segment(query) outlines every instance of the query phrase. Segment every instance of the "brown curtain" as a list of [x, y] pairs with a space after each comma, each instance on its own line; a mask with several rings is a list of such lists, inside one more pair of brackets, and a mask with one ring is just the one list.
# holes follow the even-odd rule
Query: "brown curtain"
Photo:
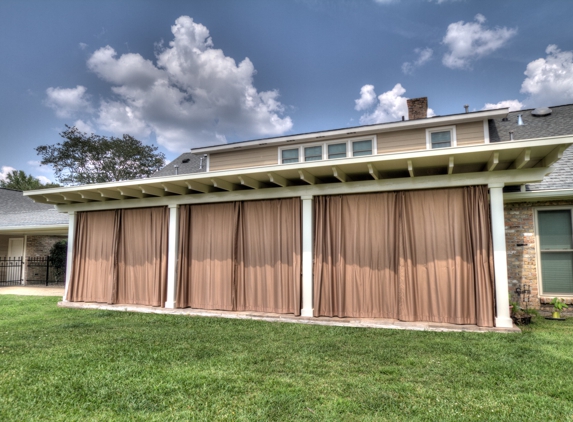
[[426, 321], [493, 326], [493, 284], [491, 236], [486, 187], [466, 187], [461, 188], [316, 198], [315, 231], [315, 315], [364, 317], [369, 316], [396, 318], [406, 321]]
[[155, 207], [153, 208], [131, 209], [121, 210], [121, 221], [118, 252], [118, 288], [117, 303], [146, 305], [151, 306], [164, 306], [166, 300], [167, 274], [168, 236], [169, 213], [167, 207]]
[[184, 205], [180, 207], [180, 237], [177, 292], [176, 306], [180, 308], [188, 307], [204, 309], [233, 310], [235, 301], [236, 283], [237, 237], [240, 227], [239, 213], [240, 203], [222, 203], [220, 204], [192, 205]]
[[109, 211], [79, 212], [76, 217], [76, 228], [74, 244], [72, 273], [69, 286], [67, 300], [74, 302], [88, 302], [115, 303], [117, 292], [117, 252], [119, 221], [119, 210]]
[[301, 277], [300, 198], [288, 199], [196, 205], [188, 205], [180, 207], [180, 238], [177, 295], [177, 308], [189, 307], [203, 309], [254, 311], [300, 314], [300, 301]]
[[68, 295], [68, 300], [73, 301], [135, 304], [157, 306], [164, 306], [166, 293], [167, 262], [168, 211], [166, 207], [88, 212], [79, 212], [77, 216], [72, 273]]
[[236, 309], [263, 312], [300, 314], [301, 302], [301, 223], [300, 219], [301, 205], [300, 198], [243, 202], [241, 208], [242, 234], [239, 239], [241, 245], [238, 259], [237, 298]]

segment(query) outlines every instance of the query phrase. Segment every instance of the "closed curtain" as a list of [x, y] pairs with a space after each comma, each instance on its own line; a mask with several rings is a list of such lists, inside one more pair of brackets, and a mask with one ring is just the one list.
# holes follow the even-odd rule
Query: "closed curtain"
[[166, 207], [88, 212], [81, 212], [77, 215], [72, 274], [68, 291], [68, 300], [73, 301], [94, 302], [114, 304], [118, 303], [157, 306], [164, 306], [166, 296], [168, 229], [168, 212]]
[[118, 251], [118, 278], [117, 303], [146, 305], [151, 306], [163, 306], [166, 300], [167, 274], [168, 236], [169, 213], [167, 207], [152, 207], [154, 208], [130, 209], [121, 210], [121, 220]]
[[405, 321], [426, 321], [493, 326], [493, 267], [490, 223], [486, 187], [464, 187], [460, 188], [316, 198], [315, 219], [315, 315], [395, 318]]
[[300, 267], [301, 251], [300, 228], [300, 198], [287, 199], [226, 203], [202, 205], [188, 205], [180, 207], [180, 236], [177, 295], [177, 308], [189, 307], [203, 309], [253, 311], [300, 314]]

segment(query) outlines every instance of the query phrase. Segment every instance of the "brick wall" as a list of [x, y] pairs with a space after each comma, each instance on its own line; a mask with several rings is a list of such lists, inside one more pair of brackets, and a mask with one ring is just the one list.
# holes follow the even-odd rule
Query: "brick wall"
[[[540, 297], [540, 289], [538, 283], [538, 267], [537, 263], [534, 212], [534, 207], [550, 206], [573, 205], [573, 201], [553, 201], [551, 202], [521, 203], [513, 203], [505, 204], [505, 219], [508, 274], [510, 297], [514, 294], [516, 287], [523, 283], [530, 284], [531, 291], [529, 307], [541, 310], [544, 314], [552, 311], [552, 306], [548, 304], [552, 297]], [[573, 306], [570, 306], [566, 313], [573, 316]], [[566, 302], [573, 305], [573, 298], [567, 298]]]
[[36, 257], [49, 255], [50, 250], [53, 244], [61, 240], [65, 240], [68, 238], [65, 236], [28, 236], [26, 246], [26, 255], [29, 257]]

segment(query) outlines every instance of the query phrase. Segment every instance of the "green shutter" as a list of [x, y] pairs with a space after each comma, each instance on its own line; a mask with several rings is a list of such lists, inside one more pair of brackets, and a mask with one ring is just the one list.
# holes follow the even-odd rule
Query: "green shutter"
[[541, 250], [549, 250], [572, 249], [572, 235], [571, 212], [570, 210], [552, 210], [548, 211], [539, 211], [538, 217], [540, 244]]
[[541, 260], [543, 291], [544, 294], [573, 294], [573, 252], [541, 252]]

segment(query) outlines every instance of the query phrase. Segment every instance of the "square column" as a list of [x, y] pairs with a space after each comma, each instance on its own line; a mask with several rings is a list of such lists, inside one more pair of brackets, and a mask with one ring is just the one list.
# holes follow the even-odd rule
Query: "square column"
[[174, 205], [169, 205], [169, 222], [168, 245], [168, 260], [167, 264], [168, 268], [167, 281], [167, 296], [165, 304], [165, 308], [173, 309], [175, 307], [177, 272], [177, 263], [179, 239], [178, 240], [179, 232], [179, 204]]
[[301, 196], [302, 204], [302, 303], [301, 316], [308, 317], [313, 317], [313, 235], [313, 196]]
[[68, 229], [67, 252], [66, 270], [65, 287], [64, 292], [63, 301], [66, 302], [72, 273], [73, 255], [74, 247], [74, 243], [76, 227], [76, 211], [68, 211], [69, 220]]
[[496, 308], [496, 319], [495, 323], [496, 327], [512, 327], [513, 323], [510, 317], [509, 308], [508, 278], [506, 246], [503, 195], [503, 184], [489, 184], [490, 199], [491, 219], [494, 259], [495, 286]]

